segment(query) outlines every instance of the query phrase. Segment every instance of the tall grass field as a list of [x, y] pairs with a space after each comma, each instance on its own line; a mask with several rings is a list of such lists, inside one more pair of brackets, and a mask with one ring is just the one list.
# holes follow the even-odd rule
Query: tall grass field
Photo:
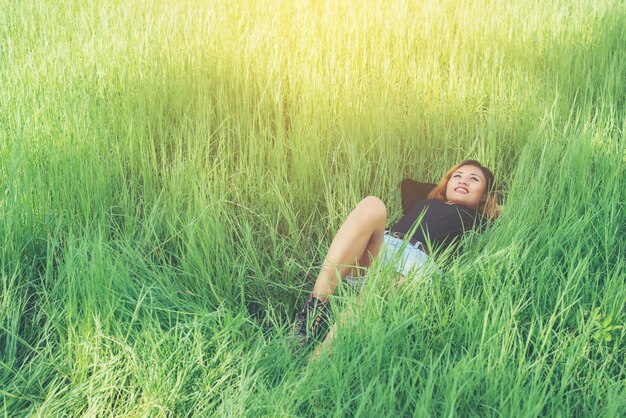
[[[0, 415], [8, 417], [114, 416], [133, 417], [215, 416], [498, 417], [626, 417], [626, 4], [621, 0], [392, 0], [388, 1], [198, 0], [0, 0]], [[343, 285], [332, 301], [333, 314], [351, 311], [350, 321], [340, 322], [336, 341], [316, 359], [296, 345], [291, 332], [294, 316], [308, 296], [333, 235], [356, 203], [371, 194], [387, 203], [390, 224], [402, 217], [399, 184], [403, 178], [436, 183], [453, 164], [468, 157], [479, 160], [494, 171], [502, 198], [502, 214], [483, 234], [467, 234], [461, 256], [438, 262], [443, 274], [394, 286], [393, 272], [375, 264], [359, 297]]]

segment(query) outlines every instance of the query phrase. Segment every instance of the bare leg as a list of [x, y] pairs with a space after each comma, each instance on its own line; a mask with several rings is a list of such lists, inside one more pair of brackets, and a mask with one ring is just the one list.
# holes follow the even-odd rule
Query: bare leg
[[378, 197], [370, 196], [363, 199], [348, 216], [337, 232], [330, 246], [312, 292], [312, 296], [321, 300], [325, 300], [336, 291], [338, 280], [343, 279], [353, 266], [368, 267], [382, 246], [386, 221], [386, 207]]
[[[337, 332], [338, 322], [343, 326], [349, 321], [354, 312], [350, 310], [345, 310], [340, 313], [339, 317], [326, 335], [323, 341], [318, 345], [309, 358], [309, 361], [315, 361], [319, 356], [322, 352], [331, 347], [333, 341]], [[405, 276], [399, 274], [394, 280], [394, 286], [399, 287], [405, 282]], [[358, 305], [360, 305], [362, 301], [362, 293], [358, 300]]]

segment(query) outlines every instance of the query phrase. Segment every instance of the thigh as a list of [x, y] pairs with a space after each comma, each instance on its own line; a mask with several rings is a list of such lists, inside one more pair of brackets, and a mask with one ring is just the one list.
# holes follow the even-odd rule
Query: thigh
[[383, 228], [377, 229], [373, 232], [363, 253], [357, 262], [356, 266], [350, 269], [347, 276], [356, 277], [360, 277], [367, 274], [367, 269], [380, 252], [384, 242], [384, 236], [385, 232]]

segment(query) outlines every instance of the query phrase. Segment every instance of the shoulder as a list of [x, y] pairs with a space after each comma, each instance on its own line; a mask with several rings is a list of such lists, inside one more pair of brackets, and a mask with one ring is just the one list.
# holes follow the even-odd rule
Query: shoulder
[[472, 228], [481, 231], [488, 226], [491, 222], [489, 219], [476, 210], [474, 210], [465, 206], [457, 204], [453, 204], [458, 212], [463, 221], [466, 225], [470, 223], [472, 224]]

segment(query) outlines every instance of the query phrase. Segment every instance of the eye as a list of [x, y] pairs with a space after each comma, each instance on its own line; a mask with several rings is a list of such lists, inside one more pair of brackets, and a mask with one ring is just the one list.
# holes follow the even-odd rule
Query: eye
[[460, 177], [460, 174], [456, 173], [458, 174], [455, 174], [451, 177], [456, 178]]
[[476, 177], [471, 177], [471, 180], [478, 182], [480, 181], [480, 179]]

